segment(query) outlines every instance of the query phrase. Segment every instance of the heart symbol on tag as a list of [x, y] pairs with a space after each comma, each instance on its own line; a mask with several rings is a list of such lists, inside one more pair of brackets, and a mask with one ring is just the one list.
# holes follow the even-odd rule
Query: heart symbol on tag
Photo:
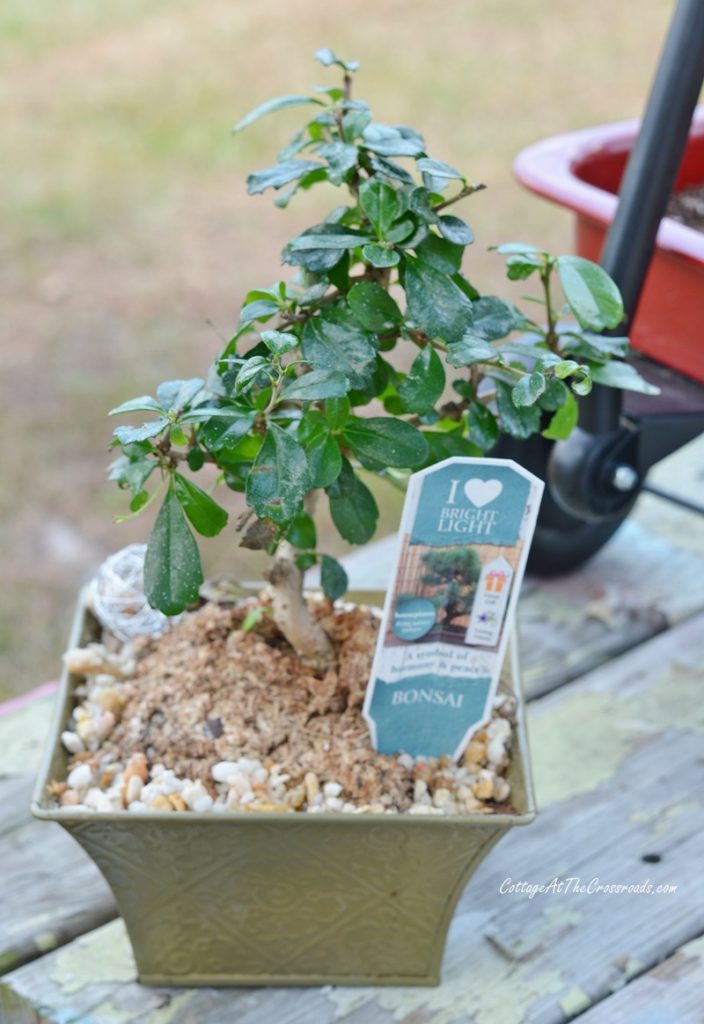
[[475, 507], [480, 508], [490, 503], [501, 494], [503, 487], [502, 483], [498, 479], [482, 480], [478, 478], [474, 478], [467, 481], [464, 486], [464, 492], [467, 498]]

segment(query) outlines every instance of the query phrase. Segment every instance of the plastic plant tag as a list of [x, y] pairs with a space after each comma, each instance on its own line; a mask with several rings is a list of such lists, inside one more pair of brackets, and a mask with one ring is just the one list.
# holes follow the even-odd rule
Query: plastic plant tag
[[471, 735], [489, 719], [544, 486], [542, 481], [511, 460], [452, 458], [417, 473], [410, 478], [400, 526], [400, 544], [392, 583], [388, 591], [364, 711], [375, 747], [382, 753], [405, 752], [414, 756], [460, 756]]

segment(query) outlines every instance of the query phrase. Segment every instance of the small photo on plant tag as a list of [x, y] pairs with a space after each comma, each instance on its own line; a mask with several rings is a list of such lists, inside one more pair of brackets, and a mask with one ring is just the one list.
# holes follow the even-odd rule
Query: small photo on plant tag
[[543, 489], [543, 482], [510, 460], [453, 458], [411, 476], [401, 521], [399, 547], [392, 584], [389, 588], [364, 710], [376, 749], [383, 753], [405, 752], [414, 756], [459, 756], [471, 735], [489, 718]]

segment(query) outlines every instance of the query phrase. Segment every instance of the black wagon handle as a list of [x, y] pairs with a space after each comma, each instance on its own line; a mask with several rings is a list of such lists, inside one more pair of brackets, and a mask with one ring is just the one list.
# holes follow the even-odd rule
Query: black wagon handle
[[[616, 283], [622, 293], [627, 327], [634, 317], [654, 250], [658, 228], [673, 189], [687, 142], [693, 114], [704, 79], [704, 2], [700, 0], [678, 0], [651, 89], [637, 139], [627, 164], [621, 184], [617, 209], [606, 239], [600, 262]], [[619, 426], [622, 404], [622, 392], [602, 386], [596, 386], [582, 406], [581, 426], [589, 434], [598, 435], [615, 431]]]

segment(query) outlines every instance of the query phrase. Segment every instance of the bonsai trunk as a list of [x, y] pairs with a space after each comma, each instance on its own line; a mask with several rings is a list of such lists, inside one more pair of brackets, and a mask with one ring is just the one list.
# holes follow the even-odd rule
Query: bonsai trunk
[[286, 542], [282, 542], [277, 551], [273, 566], [268, 576], [272, 591], [272, 615], [276, 624], [303, 661], [320, 671], [326, 670], [333, 661], [334, 651], [330, 638], [320, 624], [312, 615], [303, 595], [303, 576], [296, 563], [292, 547]]

